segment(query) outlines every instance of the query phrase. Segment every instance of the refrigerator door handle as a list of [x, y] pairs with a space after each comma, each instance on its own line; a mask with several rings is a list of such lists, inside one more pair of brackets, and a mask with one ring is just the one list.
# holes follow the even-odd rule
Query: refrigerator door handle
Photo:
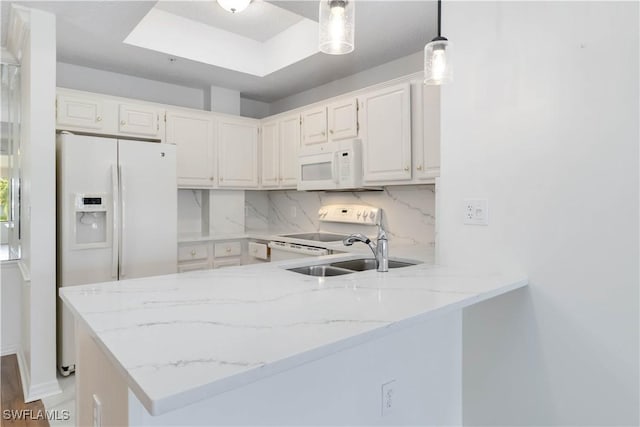
[[126, 275], [124, 261], [124, 247], [125, 249], [124, 241], [126, 233], [126, 223], [125, 216], [126, 201], [125, 203], [126, 195], [126, 183], [122, 166], [119, 165], [120, 197], [120, 223], [119, 256], [119, 263], [120, 279], [124, 278]]
[[112, 270], [111, 274], [113, 279], [118, 280], [118, 265], [119, 243], [118, 218], [118, 201], [119, 197], [118, 184], [118, 177], [119, 173], [116, 165], [112, 165], [111, 171], [112, 185]]

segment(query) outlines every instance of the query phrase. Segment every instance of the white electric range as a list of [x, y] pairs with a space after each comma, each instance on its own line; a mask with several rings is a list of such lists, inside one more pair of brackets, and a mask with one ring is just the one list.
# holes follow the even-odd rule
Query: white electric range
[[287, 238], [282, 240], [273, 240], [268, 244], [271, 251], [271, 261], [277, 261], [315, 256], [327, 255], [333, 253], [333, 249], [326, 247], [329, 245], [339, 247], [339, 243], [351, 233], [360, 232], [369, 228], [380, 226], [382, 219], [382, 212], [380, 208], [362, 205], [325, 205], [318, 210], [318, 219], [321, 226], [330, 223], [342, 223], [349, 224], [349, 234], [345, 234], [325, 231], [319, 231], [281, 235], [279, 237]]

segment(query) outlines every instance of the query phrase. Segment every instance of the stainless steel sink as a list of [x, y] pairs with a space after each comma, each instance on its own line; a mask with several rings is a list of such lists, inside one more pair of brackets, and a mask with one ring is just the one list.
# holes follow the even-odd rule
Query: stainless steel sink
[[[377, 267], [375, 259], [357, 259], [353, 260], [343, 261], [329, 264], [330, 266], [342, 268], [355, 271], [362, 271], [374, 269]], [[416, 265], [416, 263], [406, 262], [402, 261], [388, 260], [388, 268], [400, 268], [409, 266]]]
[[[355, 259], [353, 260], [343, 261], [319, 265], [305, 266], [288, 269], [290, 271], [311, 276], [324, 277], [336, 276], [374, 269], [377, 267], [375, 259]], [[388, 268], [400, 268], [415, 265], [418, 263], [403, 261], [389, 260]]]
[[354, 271], [332, 266], [328, 265], [314, 265], [310, 266], [306, 266], [288, 269], [288, 271], [291, 271], [311, 276], [321, 277], [325, 277], [336, 276], [347, 274], [354, 273]]

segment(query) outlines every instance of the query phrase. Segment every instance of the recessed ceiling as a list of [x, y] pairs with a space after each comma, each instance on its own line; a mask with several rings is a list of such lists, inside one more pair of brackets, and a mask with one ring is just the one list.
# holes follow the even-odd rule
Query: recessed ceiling
[[[202, 2], [185, 2], [177, 7], [175, 2], [163, 4], [161, 1], [146, 14], [124, 41], [127, 44], [231, 70], [262, 77], [302, 60], [318, 52], [318, 24], [314, 21], [303, 17], [271, 4], [256, 0], [243, 11], [231, 14], [212, 1]], [[271, 26], [264, 23], [273, 22]]]
[[158, 1], [154, 8], [195, 21], [249, 38], [258, 41], [263, 42], [275, 36], [305, 18], [295, 13], [261, 0], [253, 0], [245, 10], [239, 13], [230, 13], [222, 8], [214, 1]]
[[[380, 1], [357, 0], [355, 50], [352, 54], [335, 56], [317, 53], [263, 77], [256, 76], [188, 59], [169, 62], [167, 54], [126, 44], [122, 42], [157, 3], [153, 1], [40, 1], [14, 2], [25, 6], [50, 11], [57, 16], [57, 55], [58, 61], [197, 88], [212, 86], [225, 87], [240, 91], [243, 97], [268, 102], [272, 102], [299, 92], [333, 81], [422, 50], [426, 42], [436, 35], [436, 2], [429, 0], [407, 1], [400, 0]], [[269, 1], [268, 3], [317, 22], [318, 16], [318, 1]], [[5, 0], [0, 2], [2, 21], [2, 44], [5, 40], [9, 7], [13, 3]], [[185, 7], [198, 7], [187, 2], [179, 2]], [[246, 13], [248, 9], [237, 15]]]

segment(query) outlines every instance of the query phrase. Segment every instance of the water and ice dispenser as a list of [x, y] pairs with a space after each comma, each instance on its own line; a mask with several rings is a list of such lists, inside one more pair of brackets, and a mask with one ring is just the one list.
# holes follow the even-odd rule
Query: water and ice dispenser
[[87, 249], [105, 247], [109, 247], [109, 232], [110, 216], [108, 198], [108, 194], [76, 194], [74, 204], [74, 226], [73, 247], [76, 249]]

